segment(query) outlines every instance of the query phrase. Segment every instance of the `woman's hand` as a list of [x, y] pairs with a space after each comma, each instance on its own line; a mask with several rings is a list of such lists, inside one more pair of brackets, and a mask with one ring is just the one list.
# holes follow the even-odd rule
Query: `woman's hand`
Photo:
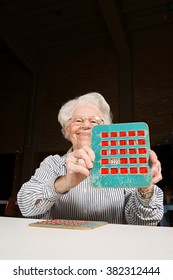
[[160, 181], [161, 180], [162, 180], [161, 168], [161, 164], [157, 157], [156, 153], [155, 152], [151, 150], [150, 153], [150, 158], [152, 170], [152, 185], [153, 185]]
[[95, 155], [93, 151], [90, 146], [85, 145], [85, 146], [75, 150], [67, 155], [66, 163], [67, 173], [66, 175], [61, 177], [56, 180], [54, 185], [56, 190], [57, 191], [63, 193], [75, 187], [82, 181], [87, 177], [90, 175], [90, 170], [93, 166], [93, 162], [95, 158]]
[[150, 153], [150, 158], [152, 173], [152, 178], [151, 185], [147, 187], [143, 188], [139, 188], [138, 190], [140, 194], [143, 198], [150, 198], [152, 197], [154, 192], [154, 188], [153, 185], [154, 185], [161, 180], [162, 180], [161, 170], [161, 166], [160, 161], [159, 161], [155, 152], [151, 150]]
[[93, 162], [95, 157], [95, 155], [93, 151], [89, 146], [86, 145], [82, 147], [73, 151], [74, 152], [69, 153], [66, 160], [67, 174], [74, 174], [78, 173], [83, 175], [87, 177], [90, 175], [90, 170], [93, 166]]
[[67, 175], [68, 180], [69, 178], [70, 183], [73, 187], [80, 183], [82, 181], [87, 177], [90, 175], [90, 170], [93, 166], [93, 162], [95, 158], [95, 155], [93, 151], [90, 146], [85, 145], [79, 149], [74, 150], [74, 151], [68, 154], [66, 161]]

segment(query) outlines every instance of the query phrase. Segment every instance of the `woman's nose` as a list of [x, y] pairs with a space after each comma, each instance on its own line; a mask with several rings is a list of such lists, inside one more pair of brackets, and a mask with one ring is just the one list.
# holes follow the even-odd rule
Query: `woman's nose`
[[83, 127], [91, 127], [91, 123], [90, 122], [87, 118], [83, 121], [82, 126]]

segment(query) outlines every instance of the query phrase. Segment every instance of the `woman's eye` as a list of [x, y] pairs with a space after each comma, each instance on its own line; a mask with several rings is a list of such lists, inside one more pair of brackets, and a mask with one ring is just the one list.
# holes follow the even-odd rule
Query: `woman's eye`
[[98, 122], [94, 119], [90, 119], [90, 123], [96, 124]]
[[80, 123], [82, 123], [82, 119], [76, 119], [75, 122]]

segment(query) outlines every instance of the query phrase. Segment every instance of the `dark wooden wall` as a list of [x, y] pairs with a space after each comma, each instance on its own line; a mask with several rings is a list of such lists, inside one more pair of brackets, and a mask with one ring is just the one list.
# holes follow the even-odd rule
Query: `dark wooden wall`
[[[11, 56], [1, 59], [0, 68], [0, 119], [1, 121], [0, 154], [15, 154], [18, 147], [22, 147], [24, 151], [23, 156], [23, 164], [21, 170], [21, 177], [19, 181], [19, 185], [30, 177], [42, 158], [51, 153], [58, 153], [63, 154], [69, 148], [69, 144], [63, 137], [61, 133], [61, 129], [57, 121], [57, 114], [62, 104], [73, 97], [93, 91], [97, 91], [104, 95], [111, 107], [114, 117], [114, 122], [121, 121], [122, 110], [129, 110], [129, 105], [133, 115], [133, 121], [143, 121], [148, 123], [150, 130], [151, 144], [154, 148], [163, 145], [172, 144], [173, 122], [173, 36], [170, 36], [170, 32], [161, 35], [153, 30], [149, 32], [146, 28], [143, 32], [134, 32], [131, 41], [132, 63], [132, 91], [133, 97], [132, 104], [121, 98], [120, 87], [120, 62], [113, 44], [108, 41], [104, 41], [100, 44], [93, 45], [89, 48], [89, 42], [86, 46], [71, 49], [67, 49], [61, 53], [55, 53], [48, 59], [46, 56], [41, 62], [42, 67], [38, 75], [34, 75], [32, 71], [26, 68], [20, 59], [10, 50]], [[126, 86], [127, 80], [122, 81]]]

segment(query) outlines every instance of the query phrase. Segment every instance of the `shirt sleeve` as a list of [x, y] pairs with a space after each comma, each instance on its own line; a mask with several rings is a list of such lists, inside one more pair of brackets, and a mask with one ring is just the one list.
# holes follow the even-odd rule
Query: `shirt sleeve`
[[128, 224], [145, 225], [158, 225], [163, 216], [163, 193], [161, 189], [157, 186], [155, 184], [154, 189], [154, 193], [152, 197], [148, 199], [143, 199], [140, 195], [137, 189], [125, 189], [126, 204], [125, 207], [125, 217]]
[[48, 156], [40, 165], [39, 169], [36, 169], [35, 173], [28, 182], [24, 183], [18, 193], [17, 198], [18, 204], [21, 212], [23, 216], [27, 217], [31, 217], [38, 216], [42, 214], [48, 214], [48, 213], [55, 202], [61, 194], [56, 192], [54, 187], [54, 183], [56, 179], [64, 174], [64, 168], [65, 164], [62, 158], [58, 155], [54, 156]]

